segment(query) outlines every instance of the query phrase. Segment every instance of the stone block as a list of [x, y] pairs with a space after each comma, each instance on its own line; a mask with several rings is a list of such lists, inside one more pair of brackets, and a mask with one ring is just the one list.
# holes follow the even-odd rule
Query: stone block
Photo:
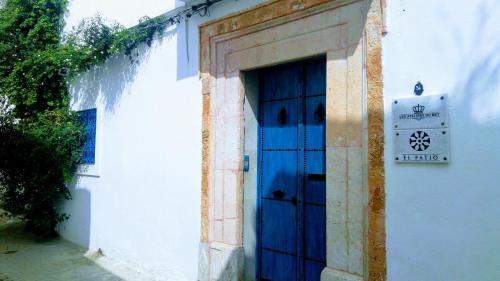
[[210, 268], [210, 281], [238, 281], [243, 279], [244, 251], [242, 247], [234, 246], [222, 243], [212, 243], [210, 250], [211, 263]]
[[215, 220], [214, 222], [213, 220], [214, 236], [214, 241], [218, 241], [222, 242], [223, 240], [223, 221], [221, 220]]
[[327, 105], [326, 114], [326, 147], [337, 146], [347, 146], [347, 131], [348, 127], [347, 112], [348, 105], [347, 96], [347, 69], [346, 50], [340, 50], [336, 51], [332, 51], [327, 53], [327, 94], [326, 101]]
[[360, 276], [341, 271], [333, 269], [329, 267], [327, 267], [322, 271], [321, 276], [321, 281], [363, 281], [363, 278]]

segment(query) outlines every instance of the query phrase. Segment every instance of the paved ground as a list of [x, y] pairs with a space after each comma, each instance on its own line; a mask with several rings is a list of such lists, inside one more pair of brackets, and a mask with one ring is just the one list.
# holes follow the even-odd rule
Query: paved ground
[[42, 241], [33, 236], [27, 234], [22, 231], [23, 227], [21, 223], [0, 218], [0, 281], [122, 281], [149, 281], [154, 280], [129, 268], [100, 255], [88, 255], [85, 250], [61, 239], [57, 239], [48, 241]]

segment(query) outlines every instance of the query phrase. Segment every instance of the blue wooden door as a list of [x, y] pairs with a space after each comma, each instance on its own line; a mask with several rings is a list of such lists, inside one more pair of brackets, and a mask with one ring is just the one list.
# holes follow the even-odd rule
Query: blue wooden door
[[320, 280], [320, 274], [326, 263], [325, 164], [325, 116], [326, 68], [324, 60], [315, 60], [302, 63], [289, 64], [261, 71], [259, 150], [258, 226], [258, 257], [257, 276], [259, 280], [287, 281]]

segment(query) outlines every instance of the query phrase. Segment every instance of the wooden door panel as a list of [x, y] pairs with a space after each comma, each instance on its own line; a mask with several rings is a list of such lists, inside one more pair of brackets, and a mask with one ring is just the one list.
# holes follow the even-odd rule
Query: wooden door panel
[[272, 251], [262, 250], [262, 259], [261, 280], [284, 281], [293, 281], [298, 280], [296, 275], [297, 269], [297, 256], [293, 255], [284, 254]]
[[262, 168], [263, 171], [261, 177], [262, 184], [261, 195], [262, 198], [272, 198], [280, 200], [290, 200], [295, 196], [297, 196], [297, 151], [264, 151], [262, 154], [263, 161]]
[[325, 246], [326, 244], [326, 232], [325, 221], [326, 219], [325, 206], [320, 206], [316, 205], [306, 204], [305, 207], [305, 247], [305, 258], [320, 262], [325, 262], [326, 252]]
[[285, 99], [294, 98], [298, 96], [302, 89], [298, 85], [302, 84], [302, 69], [300, 65], [289, 65], [291, 66], [282, 66], [269, 69], [264, 71], [263, 76], [265, 83], [263, 83], [263, 95], [261, 95], [261, 101], [265, 102], [265, 101]]
[[258, 278], [262, 280], [285, 281], [292, 280], [302, 280], [318, 281], [326, 260], [326, 227], [325, 196], [326, 192], [325, 133], [326, 106], [325, 102], [326, 82], [326, 66], [324, 60], [276, 67], [263, 71], [261, 77], [259, 153], [259, 246]]
[[261, 246], [266, 249], [282, 252], [294, 255], [298, 252], [296, 250], [297, 234], [297, 226], [296, 207], [288, 201], [281, 201], [265, 199], [262, 199], [262, 241]]
[[326, 111], [325, 96], [317, 96], [313, 97], [307, 97], [305, 103], [306, 110], [305, 111], [305, 149], [315, 149], [317, 150], [325, 148], [326, 132], [325, 120], [326, 118]]
[[325, 204], [326, 196], [326, 167], [325, 151], [306, 151], [305, 154], [306, 163], [305, 174], [304, 193], [305, 203]]
[[306, 91], [305, 89], [306, 96], [326, 95], [326, 60], [313, 61], [315, 62], [306, 63], [305, 67], [306, 77]]
[[297, 140], [297, 117], [298, 107], [296, 99], [286, 100], [262, 103], [262, 149], [267, 150], [273, 149], [276, 150], [292, 149], [296, 150], [298, 145]]

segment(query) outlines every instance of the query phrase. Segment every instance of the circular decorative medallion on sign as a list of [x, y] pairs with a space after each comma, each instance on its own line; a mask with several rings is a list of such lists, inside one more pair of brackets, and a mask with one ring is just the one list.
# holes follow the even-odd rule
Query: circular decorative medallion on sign
[[409, 141], [410, 145], [414, 150], [419, 151], [423, 151], [427, 149], [430, 145], [430, 136], [426, 133], [422, 131], [415, 131], [410, 137]]

